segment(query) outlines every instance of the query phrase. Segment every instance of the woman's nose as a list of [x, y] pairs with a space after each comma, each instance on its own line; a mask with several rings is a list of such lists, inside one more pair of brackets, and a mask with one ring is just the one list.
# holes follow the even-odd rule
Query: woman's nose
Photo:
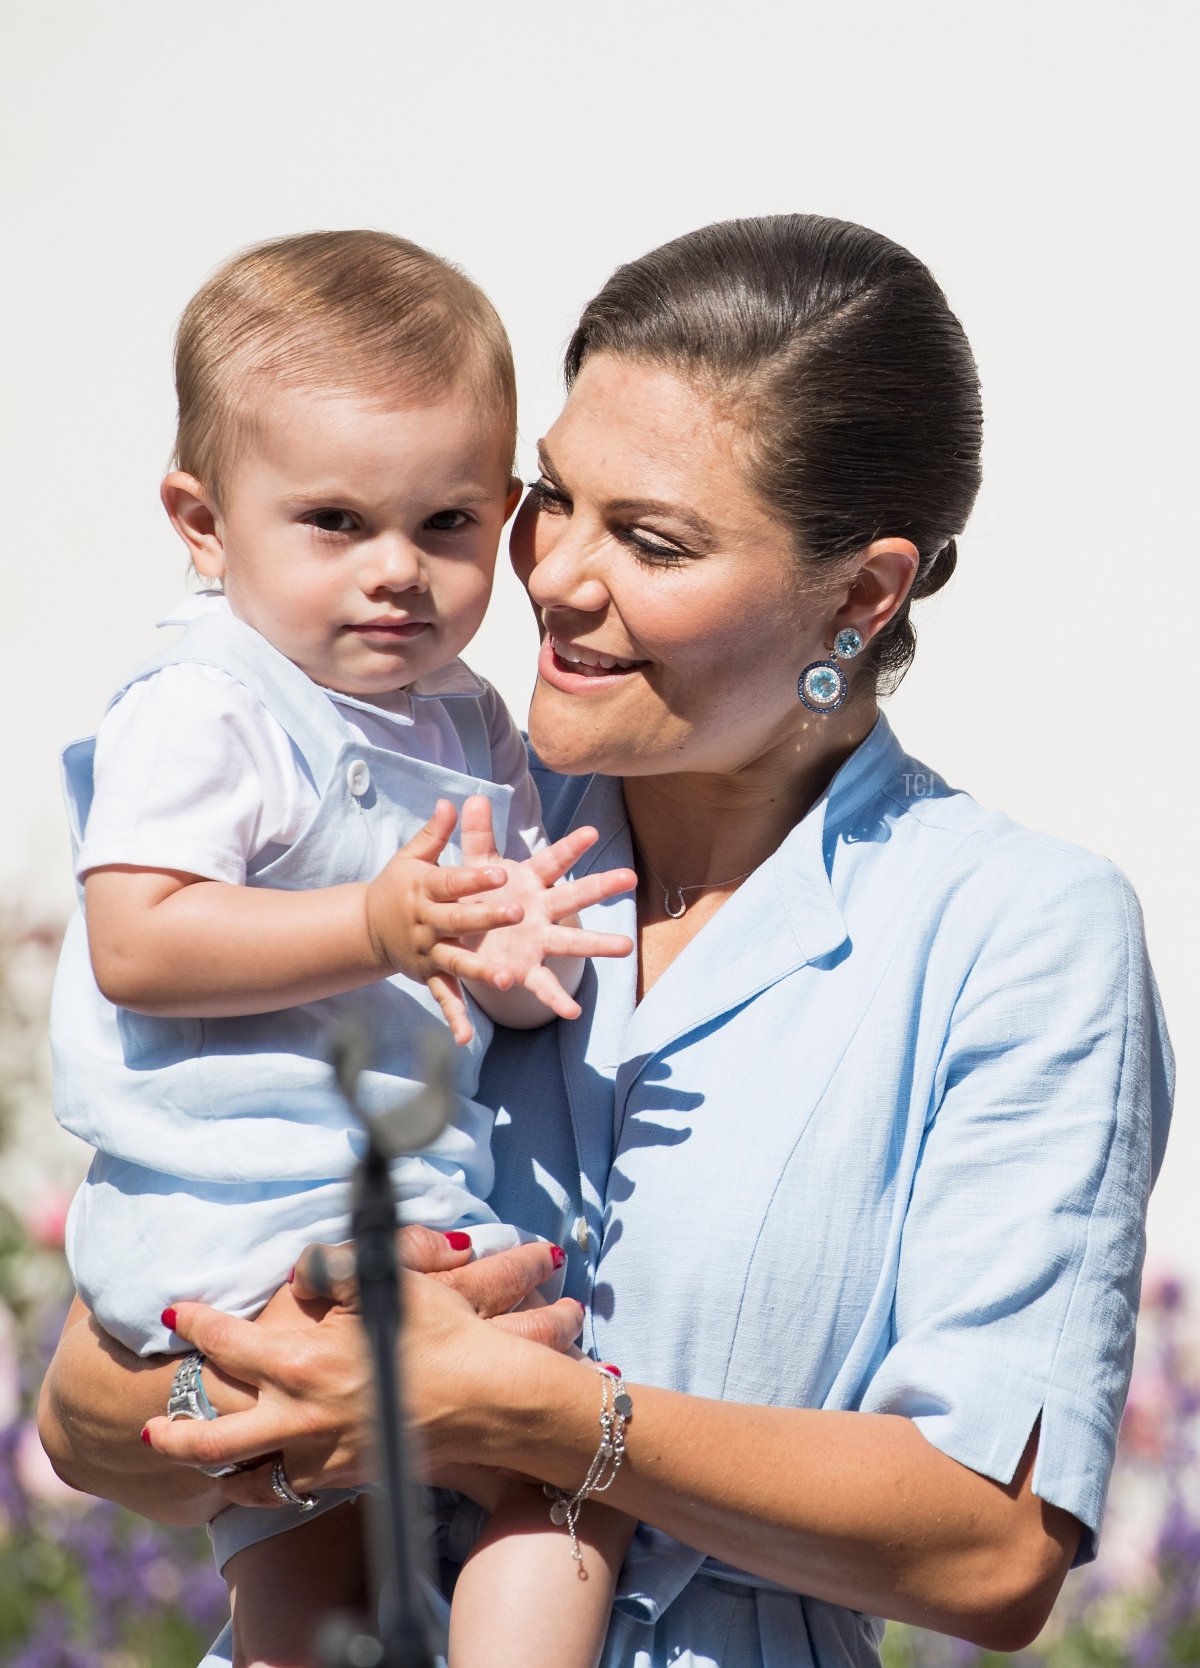
[[531, 599], [537, 608], [568, 610], [585, 613], [601, 612], [609, 603], [609, 593], [601, 571], [600, 557], [594, 545], [572, 524], [556, 529], [553, 535], [533, 540], [533, 562], [520, 559], [525, 553], [514, 536], [514, 565], [526, 584]]
[[428, 582], [421, 550], [409, 540], [398, 535], [382, 535], [370, 541], [364, 550], [359, 572], [361, 588], [368, 594], [380, 590], [426, 590]]

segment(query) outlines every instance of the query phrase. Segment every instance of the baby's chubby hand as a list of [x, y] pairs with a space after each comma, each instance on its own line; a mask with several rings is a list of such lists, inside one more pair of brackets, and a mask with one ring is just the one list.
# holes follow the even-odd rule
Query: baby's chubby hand
[[553, 1012], [570, 1019], [581, 1012], [554, 972], [545, 966], [546, 959], [629, 954], [633, 944], [624, 936], [583, 931], [573, 919], [579, 909], [637, 885], [633, 870], [614, 870], [555, 885], [598, 837], [596, 830], [583, 827], [519, 864], [496, 852], [489, 803], [476, 795], [464, 804], [461, 841], [465, 862], [461, 867], [440, 867], [438, 862], [458, 820], [452, 802], [440, 800], [429, 822], [383, 869], [366, 889], [366, 927], [381, 974], [399, 972], [426, 983], [440, 1005], [457, 1044], [470, 1041], [472, 1029], [460, 981], [466, 980], [504, 992], [520, 985]]
[[[523, 861], [508, 860], [496, 851], [489, 803], [477, 795], [464, 803], [461, 840], [465, 864], [489, 875], [499, 866], [506, 875], [505, 884], [491, 895], [494, 902], [512, 901], [519, 910], [518, 918], [470, 936], [465, 944], [484, 959], [489, 968], [509, 974], [509, 986], [496, 985], [498, 989], [521, 987], [547, 1009], [562, 1018], [575, 1019], [582, 1011], [573, 998], [584, 958], [596, 956], [621, 957], [630, 953], [633, 942], [625, 935], [588, 931], [579, 926], [578, 911], [606, 898], [635, 889], [638, 879], [633, 869], [612, 869], [562, 883], [562, 878], [599, 837], [596, 829], [584, 826]], [[506, 1023], [521, 1023], [501, 1014]], [[556, 969], [545, 964], [552, 960], [559, 962]]]

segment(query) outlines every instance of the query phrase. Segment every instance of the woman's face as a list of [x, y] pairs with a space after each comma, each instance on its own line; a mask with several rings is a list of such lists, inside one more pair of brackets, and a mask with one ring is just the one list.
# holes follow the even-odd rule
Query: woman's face
[[513, 528], [513, 559], [547, 627], [530, 718], [531, 741], [547, 764], [563, 772], [643, 775], [682, 771], [730, 775], [780, 752], [793, 756], [801, 732], [813, 721], [796, 699], [796, 678], [806, 663], [825, 656], [835, 604], [802, 591], [790, 536], [748, 485], [742, 432], [732, 416], [668, 369], [600, 353], [585, 362], [563, 411], [541, 444], [541, 476]]

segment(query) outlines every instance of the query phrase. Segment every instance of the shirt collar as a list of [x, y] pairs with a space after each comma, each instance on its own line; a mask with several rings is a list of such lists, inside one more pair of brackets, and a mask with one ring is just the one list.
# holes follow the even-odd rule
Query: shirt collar
[[[882, 712], [866, 737], [839, 768], [824, 791], [763, 867], [772, 872], [779, 899], [803, 961], [818, 961], [840, 947], [850, 934], [834, 893], [832, 875], [834, 853], [839, 844], [861, 837], [860, 817], [885, 786], [903, 770], [907, 756]], [[572, 821], [576, 825], [590, 822], [600, 829], [602, 837], [576, 868], [576, 875], [633, 860], [620, 780], [598, 776], [591, 779], [581, 797]], [[736, 916], [740, 891], [715, 918]], [[744, 901], [747, 907], [762, 893], [755, 884]]]
[[821, 796], [783, 842], [769, 863], [774, 867], [784, 910], [803, 954], [808, 961], [818, 960], [840, 947], [849, 935], [844, 917], [835, 897], [832, 882], [833, 854], [839, 843], [852, 838], [859, 816], [903, 765], [905, 755], [886, 718], [881, 713], [867, 736], [839, 768]]

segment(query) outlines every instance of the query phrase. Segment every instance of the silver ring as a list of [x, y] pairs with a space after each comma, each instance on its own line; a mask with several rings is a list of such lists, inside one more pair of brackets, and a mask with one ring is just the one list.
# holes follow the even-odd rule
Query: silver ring
[[302, 1495], [295, 1490], [285, 1475], [282, 1459], [277, 1459], [272, 1465], [270, 1481], [273, 1492], [281, 1502], [297, 1507], [302, 1512], [312, 1511], [317, 1504], [317, 1498], [311, 1495]]

